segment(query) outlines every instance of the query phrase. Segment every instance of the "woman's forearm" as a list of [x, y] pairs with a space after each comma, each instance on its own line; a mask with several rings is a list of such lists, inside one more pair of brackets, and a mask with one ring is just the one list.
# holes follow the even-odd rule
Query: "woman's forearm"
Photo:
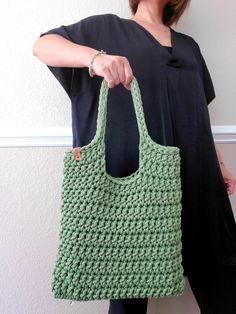
[[215, 147], [217, 155], [218, 160], [220, 164], [220, 165], [224, 165], [224, 164], [221, 153], [218, 146], [215, 144]]
[[48, 65], [54, 66], [71, 67], [88, 67], [91, 60], [92, 55], [97, 52], [97, 50], [86, 46], [76, 44], [59, 35], [55, 34], [47, 34], [42, 36], [36, 40], [33, 46], [32, 52], [34, 56], [38, 57], [41, 61]]

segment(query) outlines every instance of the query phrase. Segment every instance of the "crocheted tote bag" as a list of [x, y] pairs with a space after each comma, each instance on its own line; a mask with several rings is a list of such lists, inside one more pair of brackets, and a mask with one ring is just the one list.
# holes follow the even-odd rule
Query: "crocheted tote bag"
[[52, 290], [55, 298], [75, 300], [92, 300], [107, 299], [156, 297], [182, 294], [185, 287], [181, 251], [182, 247], [181, 236], [181, 209], [180, 150], [177, 146], [163, 146], [153, 141], [149, 135], [146, 127], [139, 86], [134, 75], [131, 82], [131, 93], [139, 130], [139, 168], [129, 176], [121, 177], [113, 177], [105, 171], [105, 133], [108, 87], [107, 82], [103, 79], [101, 86], [99, 98], [96, 134], [90, 143], [80, 148], [81, 157], [79, 161], [74, 159], [72, 150], [65, 152], [61, 211], [60, 238], [55, 265], [52, 276]]

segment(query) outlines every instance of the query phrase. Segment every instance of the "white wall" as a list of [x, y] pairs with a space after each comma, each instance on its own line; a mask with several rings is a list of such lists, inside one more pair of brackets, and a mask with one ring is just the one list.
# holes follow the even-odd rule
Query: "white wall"
[[[31, 51], [33, 42], [38, 38], [39, 34], [51, 28], [72, 23], [88, 15], [103, 13], [114, 13], [128, 18], [130, 14], [128, 6], [128, 0], [112, 1], [101, 0], [97, 1], [88, 0], [84, 1], [72, 0], [68, 1], [45, 0], [37, 1], [21, 0], [23, 1], [10, 0], [6, 2], [2, 1], [0, 5], [1, 47], [0, 51], [1, 63], [0, 80], [1, 78], [0, 111], [1, 126], [68, 126], [70, 122], [69, 99], [52, 75], [42, 62], [32, 55]], [[236, 34], [235, 30], [236, 10], [235, 0], [228, 0], [225, 7], [222, 1], [210, 0], [206, 1], [202, 0], [192, 1], [189, 10], [175, 28], [192, 36], [199, 42], [211, 73], [217, 94], [216, 100], [210, 106], [212, 117], [212, 124], [217, 125], [222, 124], [235, 125], [235, 108], [236, 91], [235, 87], [236, 75]]]
[[[9, 0], [0, 4], [1, 45], [0, 54], [1, 65], [0, 78], [1, 89], [0, 96], [0, 206], [0, 249], [1, 253], [0, 268], [0, 313], [5, 314], [51, 314], [56, 313], [107, 314], [108, 301], [75, 302], [71, 306], [69, 301], [53, 299], [50, 288], [51, 273], [56, 252], [59, 222], [60, 191], [62, 180], [62, 162], [64, 151], [70, 147], [71, 139], [66, 137], [71, 121], [69, 99], [45, 65], [32, 55], [33, 42], [37, 39], [40, 33], [63, 24], [70, 24], [89, 15], [103, 13], [113, 13], [128, 18], [130, 14], [127, 1], [94, 1], [90, 0], [50, 1]], [[220, 130], [231, 125], [232, 131], [220, 134], [222, 140], [220, 146], [224, 157], [232, 172], [236, 174], [235, 154], [236, 144], [236, 111], [235, 102], [236, 96], [235, 85], [236, 63], [235, 58], [236, 46], [235, 19], [236, 5], [233, 0], [228, 0], [225, 8], [222, 1], [210, 0], [192, 1], [189, 10], [175, 28], [194, 37], [200, 45], [212, 76], [217, 96], [209, 106], [212, 124], [218, 125]], [[185, 294], [179, 298], [149, 299], [148, 314], [199, 314], [199, 310], [188, 284]], [[44, 138], [46, 127], [53, 127], [53, 136]], [[22, 137], [18, 138], [22, 127], [27, 127]], [[34, 131], [39, 134], [39, 138], [30, 137]], [[235, 196], [231, 196], [232, 202], [235, 208]]]

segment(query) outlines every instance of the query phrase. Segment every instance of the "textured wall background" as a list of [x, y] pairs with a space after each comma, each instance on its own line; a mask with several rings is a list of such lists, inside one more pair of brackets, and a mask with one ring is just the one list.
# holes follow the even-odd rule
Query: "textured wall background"
[[[56, 313], [107, 314], [108, 301], [76, 302], [71, 305], [69, 301], [53, 299], [50, 288], [51, 272], [55, 257], [58, 238], [59, 224], [60, 191], [62, 182], [62, 160], [65, 147], [16, 147], [0, 148], [0, 216], [0, 249], [1, 253], [0, 272], [0, 313], [5, 314], [51, 314]], [[127, 0], [113, 1], [74, 1], [49, 1], [9, 0], [0, 4], [1, 44], [0, 54], [1, 62], [0, 81], [1, 85], [0, 102], [0, 127], [17, 134], [18, 127], [49, 127], [70, 126], [71, 122], [69, 99], [45, 65], [32, 55], [32, 47], [34, 42], [42, 32], [61, 25], [71, 24], [88, 15], [106, 13], [113, 13], [128, 18], [130, 14]], [[236, 115], [235, 103], [236, 93], [235, 89], [236, 69], [235, 65], [236, 39], [235, 27], [236, 5], [233, 0], [227, 1], [227, 7], [220, 1], [207, 0], [193, 1], [189, 10], [175, 28], [194, 37], [200, 45], [213, 79], [217, 96], [209, 107], [212, 124], [219, 125], [236, 125]], [[187, 282], [187, 287], [184, 295], [178, 298], [149, 299], [148, 314], [199, 314], [198, 307]], [[235, 152], [236, 144], [220, 144], [224, 159], [232, 171], [236, 174]], [[235, 196], [231, 196], [232, 204], [236, 203]]]

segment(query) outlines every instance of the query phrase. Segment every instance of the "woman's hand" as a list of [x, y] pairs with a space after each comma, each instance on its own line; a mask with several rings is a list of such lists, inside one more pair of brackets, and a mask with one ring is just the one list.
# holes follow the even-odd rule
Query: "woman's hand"
[[80, 147], [76, 147], [72, 149], [72, 152], [75, 160], [79, 161], [81, 156], [80, 151]]
[[225, 184], [227, 188], [227, 191], [229, 195], [233, 194], [235, 188], [236, 180], [234, 176], [227, 170], [222, 160], [222, 156], [219, 148], [217, 144], [215, 142], [215, 148], [217, 156], [218, 162], [219, 160], [220, 167], [224, 180]]
[[103, 77], [107, 81], [108, 85], [109, 88], [113, 88], [114, 86], [119, 84], [122, 83], [126, 89], [130, 90], [130, 89], [129, 85], [132, 79], [133, 75], [133, 73], [128, 60], [126, 57], [122, 56], [110, 55], [104, 54], [100, 54], [94, 59], [93, 64], [93, 73], [96, 75]]
[[221, 171], [224, 179], [225, 185], [226, 183], [227, 193], [230, 195], [234, 193], [235, 186], [236, 182], [236, 178], [225, 168], [224, 164], [220, 164]]

